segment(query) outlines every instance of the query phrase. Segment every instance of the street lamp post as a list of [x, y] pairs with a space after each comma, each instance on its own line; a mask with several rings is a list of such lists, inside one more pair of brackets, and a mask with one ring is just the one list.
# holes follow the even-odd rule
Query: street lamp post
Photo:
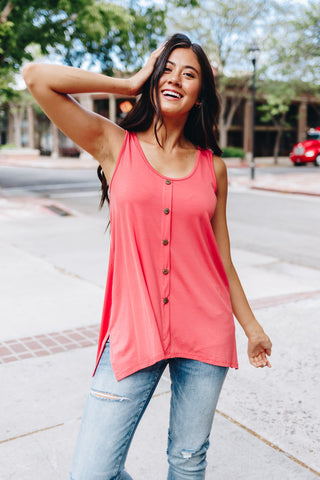
[[252, 62], [253, 67], [252, 82], [252, 133], [251, 137], [252, 151], [250, 166], [251, 174], [251, 179], [254, 180], [255, 176], [255, 98], [256, 88], [255, 84], [256, 76], [256, 63], [258, 54], [260, 50], [258, 46], [254, 42], [248, 49], [249, 57]]

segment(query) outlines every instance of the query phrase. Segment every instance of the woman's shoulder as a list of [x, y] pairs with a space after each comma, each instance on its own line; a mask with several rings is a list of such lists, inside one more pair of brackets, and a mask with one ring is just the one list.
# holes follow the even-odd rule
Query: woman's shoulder
[[226, 165], [224, 161], [221, 157], [216, 155], [212, 152], [212, 158], [213, 166], [216, 178], [217, 184], [218, 185], [227, 181], [227, 169]]
[[226, 171], [226, 165], [224, 161], [221, 157], [222, 156], [215, 155], [213, 152], [212, 154], [212, 160], [216, 171], [217, 170], [222, 171]]
[[207, 157], [208, 161], [213, 167], [216, 174], [217, 175], [223, 175], [227, 171], [225, 162], [224, 161], [221, 157], [221, 156], [215, 154], [212, 149], [207, 148], [204, 149], [200, 147], [197, 148], [202, 152], [203, 155]]

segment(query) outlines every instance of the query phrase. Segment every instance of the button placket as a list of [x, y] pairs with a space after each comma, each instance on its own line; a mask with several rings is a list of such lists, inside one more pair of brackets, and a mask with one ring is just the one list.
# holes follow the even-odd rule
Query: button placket
[[164, 345], [168, 345], [170, 341], [170, 279], [171, 267], [170, 263], [171, 251], [171, 235], [172, 213], [172, 204], [173, 184], [171, 180], [167, 179], [163, 181], [163, 189], [162, 220], [161, 243], [162, 254], [160, 258], [161, 264], [159, 265], [161, 278], [161, 300], [163, 307], [163, 325]]

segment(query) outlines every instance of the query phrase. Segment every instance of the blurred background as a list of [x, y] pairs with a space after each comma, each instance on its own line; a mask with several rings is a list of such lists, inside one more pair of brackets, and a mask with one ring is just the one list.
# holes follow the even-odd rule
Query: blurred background
[[[150, 53], [171, 34], [178, 31], [188, 34], [192, 40], [201, 44], [209, 56], [221, 96], [222, 107], [219, 121], [220, 143], [226, 157], [236, 157], [250, 160], [252, 155], [259, 157], [273, 157], [276, 164], [279, 156], [288, 156], [295, 143], [306, 140], [309, 130], [320, 126], [319, 53], [320, 49], [319, 0], [237, 0], [230, 2], [225, 0], [107, 1], [100, 0], [14, 1], [0, 0], [0, 137], [2, 150], [25, 147], [39, 150], [42, 155], [78, 156], [80, 150], [53, 127], [25, 89], [20, 76], [21, 68], [26, 61], [62, 63], [117, 76], [127, 76], [141, 67]], [[129, 110], [125, 99], [103, 94], [79, 96], [78, 100], [88, 108], [117, 121]], [[255, 80], [255, 98], [252, 100], [252, 85]], [[253, 119], [252, 106], [256, 112]], [[252, 142], [254, 130], [254, 153]]]

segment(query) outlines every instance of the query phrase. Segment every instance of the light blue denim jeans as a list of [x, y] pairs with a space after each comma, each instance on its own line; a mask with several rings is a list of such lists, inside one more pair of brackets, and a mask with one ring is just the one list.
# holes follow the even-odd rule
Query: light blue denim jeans
[[72, 466], [71, 480], [132, 480], [131, 476], [123, 470], [130, 444], [137, 426], [151, 398], [165, 368], [169, 365], [171, 380], [171, 392], [170, 421], [168, 439], [168, 456], [169, 468], [167, 480], [201, 480], [205, 479], [206, 455], [209, 444], [209, 437], [217, 402], [228, 368], [211, 365], [190, 359], [176, 358], [158, 362], [129, 376], [118, 382], [115, 378], [110, 362], [109, 343], [107, 343], [93, 380], [83, 417]]

